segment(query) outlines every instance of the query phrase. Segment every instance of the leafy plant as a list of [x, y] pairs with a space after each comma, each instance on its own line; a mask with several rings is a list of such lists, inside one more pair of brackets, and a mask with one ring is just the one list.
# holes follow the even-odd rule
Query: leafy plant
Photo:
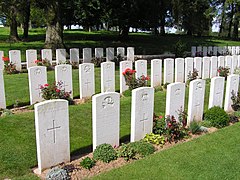
[[95, 166], [95, 162], [96, 164], [95, 160], [94, 160], [89, 157], [84, 158], [80, 163], [80, 167], [81, 166], [84, 168], [89, 170], [90, 169], [94, 166]]
[[235, 116], [239, 118], [240, 116], [240, 111], [236, 111], [232, 114]]
[[204, 120], [207, 121], [211, 122], [211, 124], [213, 127], [220, 128], [227, 126], [229, 123], [229, 117], [227, 113], [221, 108], [217, 106], [215, 106], [211, 108], [206, 111], [204, 116]]
[[126, 84], [129, 88], [131, 90], [135, 89], [139, 87], [143, 87], [147, 85], [147, 81], [150, 79], [147, 75], [146, 78], [143, 74], [140, 78], [136, 78], [135, 75], [136, 71], [129, 68], [127, 68], [127, 70], [126, 68], [124, 72], [121, 73], [125, 76], [124, 77], [126, 82]]
[[101, 57], [96, 57], [91, 60], [91, 61], [96, 67], [100, 67], [102, 62], [104, 62], [105, 59]]
[[63, 99], [67, 100], [71, 103], [73, 102], [72, 98], [70, 96], [71, 92], [66, 92], [65, 89], [62, 89], [63, 81], [62, 83], [61, 81], [56, 84], [55, 82], [52, 84], [45, 84], [40, 87], [42, 95], [42, 96], [45, 100], [56, 99]]
[[126, 144], [122, 143], [122, 144], [117, 151], [118, 157], [122, 157], [127, 161], [131, 160], [129, 159], [134, 159], [136, 154], [136, 152], [133, 148]]
[[120, 53], [119, 55], [118, 53], [117, 57], [116, 57], [111, 61], [115, 62], [115, 66], [119, 66], [120, 62], [124, 60], [124, 56], [123, 58]]
[[128, 144], [129, 147], [133, 149], [136, 153], [135, 158], [138, 159], [149, 155], [155, 152], [155, 149], [153, 145], [147, 142], [141, 141], [135, 141], [137, 142], [132, 142]]
[[6, 55], [5, 57], [2, 57], [2, 59], [4, 62], [4, 72], [7, 74], [16, 74], [20, 72], [16, 70], [16, 65], [14, 63], [10, 62], [9, 63], [9, 59]]
[[153, 144], [160, 145], [161, 145], [161, 146], [165, 144], [165, 140], [164, 136], [162, 136], [158, 134], [150, 133], [151, 134], [146, 134], [143, 140], [146, 142]]
[[232, 105], [231, 106], [234, 111], [239, 111], [240, 109], [240, 91], [237, 92], [237, 94], [236, 96], [234, 91], [232, 91], [231, 93], [232, 97], [231, 95]]
[[200, 121], [199, 124], [201, 126], [209, 128], [213, 126], [212, 125], [210, 121], [208, 121], [202, 120], [204, 121]]
[[230, 68], [226, 67], [224, 67], [220, 66], [217, 71], [219, 74], [219, 76], [224, 77], [225, 77], [225, 81], [226, 80], [228, 75], [229, 75], [230, 71], [229, 72]]
[[187, 123], [187, 116], [188, 116], [186, 111], [182, 109], [182, 106], [178, 111], [178, 119], [180, 123], [181, 123], [184, 128], [186, 127]]
[[175, 45], [175, 57], [185, 57], [186, 43], [184, 43], [180, 40], [179, 39]]
[[35, 60], [35, 62], [37, 65], [38, 66], [43, 66], [47, 67], [47, 70], [51, 70], [54, 68], [50, 65], [52, 64], [46, 59], [38, 59], [40, 60]]
[[187, 77], [188, 77], [187, 84], [188, 84], [193, 80], [197, 79], [198, 75], [198, 73], [197, 69], [194, 68], [192, 72], [190, 71]]
[[117, 154], [114, 148], [109, 144], [103, 143], [105, 144], [102, 144], [96, 147], [95, 151], [93, 153], [93, 158], [96, 160], [100, 160], [104, 162], [108, 163], [113, 160], [117, 159]]
[[167, 89], [167, 86], [171, 83], [165, 83], [163, 86], [164, 89]]
[[229, 118], [230, 118], [229, 122], [233, 124], [239, 122], [239, 121], [238, 117], [234, 115], [230, 115]]
[[166, 124], [164, 116], [157, 116], [155, 113], [153, 116], [153, 133], [156, 134], [162, 135], [166, 133]]
[[64, 169], [56, 167], [57, 168], [54, 168], [49, 171], [48, 172], [46, 175], [46, 180], [70, 180], [70, 175], [69, 177], [68, 172]]
[[200, 132], [201, 132], [200, 127], [201, 127], [197, 121], [193, 120], [190, 124], [190, 125], [189, 129], [192, 134], [196, 134]]
[[9, 116], [13, 114], [11, 110], [5, 109], [0, 109], [0, 117]]

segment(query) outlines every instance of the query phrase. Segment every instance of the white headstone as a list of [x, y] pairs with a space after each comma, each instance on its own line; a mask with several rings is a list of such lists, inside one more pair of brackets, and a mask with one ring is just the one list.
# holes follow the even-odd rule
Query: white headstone
[[188, 79], [188, 75], [192, 73], [193, 71], [194, 63], [194, 59], [189, 57], [188, 57], [186, 58], [185, 59], [185, 81], [186, 83]]
[[232, 55], [232, 46], [227, 46], [228, 55]]
[[79, 65], [79, 75], [80, 95], [80, 99], [90, 97], [94, 94], [95, 94], [95, 81], [94, 68], [94, 64], [90, 63], [84, 63]]
[[236, 55], [236, 47], [234, 46], [232, 46], [232, 55]]
[[233, 55], [232, 58], [232, 70], [231, 74], [233, 74], [235, 70], [238, 66], [238, 56], [237, 55]]
[[200, 57], [195, 57], [194, 60], [194, 70], [195, 68], [198, 72], [198, 78], [201, 78], [202, 76], [202, 58]]
[[153, 87], [160, 86], [162, 83], [162, 60], [160, 59], [155, 59], [151, 60], [151, 87]]
[[9, 52], [9, 56], [10, 62], [14, 64], [16, 66], [16, 70], [19, 71], [23, 70], [22, 69], [21, 62], [21, 54], [20, 50], [10, 50]]
[[108, 47], [110, 48], [106, 48], [106, 61], [108, 62], [112, 62], [110, 61], [114, 60], [114, 48]]
[[228, 112], [233, 111], [232, 106], [231, 108], [232, 103], [233, 103], [231, 99], [232, 95], [233, 92], [236, 96], [237, 96], [239, 85], [239, 75], [229, 75], [227, 78], [226, 93], [225, 93], [224, 110]]
[[203, 48], [203, 56], [207, 56], [208, 54], [208, 49], [205, 45]]
[[223, 55], [223, 47], [219, 46], [218, 49], [218, 51], [219, 55]]
[[223, 56], [218, 56], [218, 69], [221, 65], [221, 67], [225, 67], [225, 57]]
[[203, 54], [202, 50], [202, 46], [198, 46], [197, 49], [198, 56], [202, 56], [202, 52]]
[[206, 79], [210, 77], [210, 57], [203, 57], [203, 62], [202, 75], [202, 79]]
[[66, 63], [66, 49], [56, 49], [56, 63], [57, 65], [61, 64]]
[[218, 73], [217, 72], [218, 67], [217, 63], [218, 61], [217, 56], [212, 56], [210, 59], [210, 78], [216, 77]]
[[4, 85], [3, 70], [0, 69], [0, 109], [5, 109], [6, 107], [5, 91]]
[[218, 54], [217, 55], [218, 51], [218, 48], [219, 47], [215, 46], [213, 48], [213, 56], [217, 56]]
[[232, 56], [228, 56], [230, 55], [226, 56], [225, 57], [225, 68], [229, 68], [229, 72], [231, 73], [232, 71]]
[[41, 57], [43, 60], [47, 60], [52, 66], [52, 49], [42, 49], [41, 52]]
[[236, 46], [236, 55], [240, 55], [240, 46]]
[[197, 56], [196, 55], [196, 46], [192, 46], [191, 49], [192, 58], [193, 57]]
[[92, 49], [90, 48], [83, 48], [83, 63], [91, 63], [92, 59]]
[[70, 97], [73, 98], [73, 93], [72, 76], [72, 65], [64, 64], [59, 65], [55, 66], [55, 76], [56, 84], [59, 84], [59, 88], [60, 90], [64, 90], [66, 92], [70, 92]]
[[238, 66], [240, 69], [240, 55], [238, 55]]
[[224, 56], [225, 54], [226, 56], [227, 50], [227, 46], [223, 46], [223, 52], [222, 50]]
[[130, 61], [134, 61], [134, 53], [135, 55], [134, 51], [134, 47], [128, 47], [127, 50], [127, 60]]
[[113, 62], [105, 62], [101, 63], [101, 90], [102, 94], [104, 92], [115, 92], [115, 63]]
[[154, 88], [146, 87], [143, 87], [135, 89], [132, 92], [132, 99], [131, 118], [131, 142], [139, 141], [140, 140], [144, 138], [146, 134], [150, 134], [152, 131], [153, 123], [152, 118], [153, 120], [154, 106]]
[[42, 97], [41, 88], [42, 87], [46, 84], [47, 84], [47, 68], [44, 66], [36, 66], [28, 69], [29, 87], [30, 97], [30, 101], [31, 105], [44, 100]]
[[175, 82], [184, 82], [185, 78], [184, 73], [184, 62], [185, 64], [184, 58], [176, 58], [175, 61]]
[[146, 78], [147, 74], [147, 60], [139, 60], [135, 61], [136, 76], [136, 78], [140, 78], [141, 76], [145, 76]]
[[63, 162], [70, 162], [70, 151], [69, 128], [69, 121], [68, 100], [62, 100], [58, 99], [56, 100], [50, 100], [39, 103], [34, 106], [35, 112], [35, 117], [36, 139], [37, 151], [38, 169], [38, 173], [41, 174], [43, 170], [59, 164]]
[[125, 48], [123, 47], [118, 47], [117, 50], [117, 56], [120, 55], [122, 57], [126, 56], [125, 55]]
[[79, 49], [77, 48], [71, 48], [70, 51], [70, 61], [71, 63], [75, 63], [79, 64]]
[[213, 48], [214, 47], [210, 46], [208, 48], [208, 55], [211, 56], [213, 55]]
[[173, 116], [178, 120], [179, 112], [181, 109], [184, 110], [185, 92], [185, 83], [175, 82], [177, 83], [173, 83], [167, 86], [167, 90], [166, 105], [166, 113], [164, 114], [168, 115]]
[[34, 62], [37, 60], [37, 50], [36, 50], [30, 49], [32, 50], [26, 50], [26, 56], [27, 68], [32, 67], [38, 65]]
[[4, 70], [4, 61], [2, 59], [4, 56], [4, 51], [0, 51], [0, 70]]
[[127, 68], [133, 69], [132, 68], [132, 62], [128, 61], [121, 61], [120, 64], [120, 69], [119, 67], [120, 71], [120, 93], [122, 93], [127, 90], [128, 90], [128, 85], [127, 87], [125, 79], [123, 73]]
[[190, 124], [193, 120], [197, 121], [201, 121], [203, 116], [204, 106], [205, 87], [205, 80], [197, 79], [190, 82], [189, 93], [188, 110], [188, 125], [190, 125]]
[[92, 113], [93, 135], [93, 150], [95, 150], [97, 146], [105, 143], [110, 144], [114, 147], [114, 146], [118, 147], [119, 145], [120, 114], [120, 97], [119, 93], [113, 92], [107, 92], [105, 93], [101, 93], [93, 96], [92, 99]]
[[174, 59], [170, 58], [166, 58], [168, 59], [164, 59], [164, 84], [169, 83], [173, 83], [174, 81]]
[[224, 90], [224, 86], [225, 78], [223, 77], [215, 77], [211, 79], [210, 95], [209, 100], [209, 108], [216, 106], [222, 107], [223, 101]]
[[98, 58], [102, 58], [104, 56], [103, 53], [103, 48], [95, 48], [95, 57]]

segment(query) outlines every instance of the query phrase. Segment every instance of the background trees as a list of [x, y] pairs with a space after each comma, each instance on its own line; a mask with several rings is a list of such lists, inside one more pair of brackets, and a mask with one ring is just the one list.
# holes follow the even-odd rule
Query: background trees
[[149, 1], [141, 0], [67, 0], [43, 0], [39, 1], [35, 0], [0, 0], [0, 17], [5, 17], [7, 20], [7, 24], [10, 28], [10, 39], [16, 41], [20, 40], [18, 34], [17, 27], [23, 27], [23, 33], [22, 38], [27, 40], [29, 26], [46, 28], [46, 32], [45, 47], [58, 48], [64, 46], [63, 39], [63, 28], [64, 24], [70, 30], [72, 25], [81, 25], [86, 31], [97, 30], [109, 30], [113, 29], [118, 30], [120, 39], [128, 39], [128, 35], [130, 27], [137, 31], [138, 29], [151, 31], [155, 34], [165, 35], [165, 27], [175, 27], [179, 30], [189, 35], [199, 35], [197, 36], [208, 35], [211, 33], [212, 22], [218, 23], [220, 27], [218, 36], [226, 36], [237, 40], [239, 36], [240, 0], [153, 0]]

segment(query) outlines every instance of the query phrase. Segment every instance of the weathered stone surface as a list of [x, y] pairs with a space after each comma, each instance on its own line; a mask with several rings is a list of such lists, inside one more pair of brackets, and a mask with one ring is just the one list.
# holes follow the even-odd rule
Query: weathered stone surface
[[164, 84], [169, 83], [173, 83], [174, 81], [174, 59], [170, 58], [166, 58], [168, 59], [164, 59]]
[[66, 63], [66, 49], [56, 49], [56, 64], [58, 65]]
[[43, 60], [47, 60], [52, 66], [52, 49], [42, 49], [41, 52], [41, 57]]
[[136, 78], [139, 78], [144, 75], [146, 78], [147, 74], [147, 60], [138, 60], [136, 61], [135, 62], [136, 76]]
[[105, 62], [101, 63], [101, 92], [115, 92], [115, 63], [113, 62]]
[[9, 56], [10, 62], [11, 62], [16, 66], [16, 70], [19, 71], [23, 70], [22, 69], [21, 60], [21, 54], [20, 50], [10, 50], [9, 52]]
[[92, 49], [90, 48], [83, 48], [83, 63], [91, 63], [92, 59]]
[[209, 100], [209, 108], [216, 106], [222, 107], [223, 101], [224, 90], [224, 86], [225, 78], [223, 77], [215, 77], [211, 79], [210, 95]]
[[184, 58], [176, 58], [175, 61], [175, 82], [184, 82], [185, 77], [184, 74], [185, 69], [184, 71], [184, 65], [185, 61], [184, 63]]
[[4, 85], [3, 70], [0, 69], [0, 109], [5, 109], [6, 107], [5, 91]]
[[151, 79], [150, 77], [151, 81], [151, 87], [156, 87], [161, 85], [162, 83], [162, 60], [160, 59], [154, 59], [152, 60], [151, 61]]

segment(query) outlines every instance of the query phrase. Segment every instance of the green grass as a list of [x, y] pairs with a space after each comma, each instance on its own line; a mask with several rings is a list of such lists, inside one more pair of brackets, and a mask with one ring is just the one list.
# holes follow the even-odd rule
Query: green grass
[[[82, 56], [82, 48], [88, 47], [92, 48], [99, 47], [107, 48], [105, 47], [127, 47], [131, 46], [135, 47], [135, 54], [161, 54], [165, 52], [174, 52], [176, 41], [180, 40], [186, 44], [186, 50], [191, 52], [191, 46], [196, 46], [200, 45], [205, 46], [222, 46], [229, 45], [234, 46], [239, 45], [239, 41], [233, 41], [216, 37], [208, 36], [210, 37], [201, 37], [182, 35], [176, 35], [156, 36], [151, 34], [141, 33], [130, 33], [129, 40], [124, 42], [120, 41], [117, 32], [102, 31], [92, 32], [86, 32], [78, 30], [64, 30], [64, 41], [67, 49], [72, 48], [80, 48], [80, 56]], [[40, 58], [40, 50], [43, 48], [45, 39], [45, 29], [33, 29], [29, 30], [29, 38], [28, 42], [16, 42], [18, 43], [8, 42], [7, 40], [9, 36], [9, 28], [0, 28], [0, 50], [4, 50], [6, 56], [9, 50], [17, 49], [21, 50], [22, 61], [25, 61], [25, 50], [30, 49], [38, 49], [38, 55]], [[19, 29], [20, 38], [23, 33], [21, 29]]]
[[239, 154], [240, 148], [240, 138], [239, 133], [240, 123], [233, 126], [222, 129], [215, 133], [206, 135], [187, 143], [177, 145], [169, 149], [152, 155], [144, 159], [134, 162], [130, 164], [103, 174], [92, 179], [94, 179], [168, 179], [240, 179], [240, 170], [239, 172], [240, 164]]

